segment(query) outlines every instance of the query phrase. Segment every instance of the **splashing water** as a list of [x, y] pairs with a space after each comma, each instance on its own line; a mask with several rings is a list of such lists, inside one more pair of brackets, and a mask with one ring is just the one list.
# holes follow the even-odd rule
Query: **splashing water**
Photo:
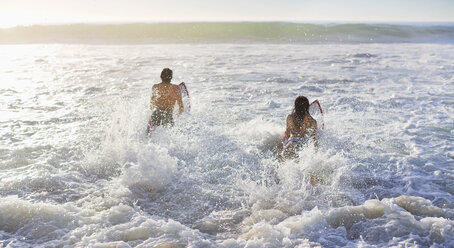
[[[260, 247], [365, 246], [454, 247], [454, 175], [452, 168], [454, 161], [454, 65], [454, 45], [448, 44], [289, 45], [285, 44], [181, 44], [177, 45], [90, 46], [86, 45], [42, 45], [0, 46], [0, 246], [68, 246], [175, 247]], [[279, 162], [276, 157], [285, 127], [285, 116], [290, 113], [293, 101], [299, 95], [319, 100], [324, 108], [326, 129], [320, 133], [320, 146], [307, 145], [300, 153], [298, 159]], [[159, 73], [164, 66], [174, 69], [174, 82], [185, 81], [191, 94], [191, 112], [176, 120], [176, 126], [169, 129], [157, 128], [149, 137], [145, 137], [151, 86], [159, 81]], [[314, 188], [310, 183], [310, 175], [317, 175], [318, 183]]]

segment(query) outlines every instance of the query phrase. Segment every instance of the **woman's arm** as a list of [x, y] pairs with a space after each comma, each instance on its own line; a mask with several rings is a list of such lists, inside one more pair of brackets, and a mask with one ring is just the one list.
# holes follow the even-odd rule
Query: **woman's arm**
[[318, 146], [318, 141], [317, 126], [317, 122], [316, 120], [312, 118], [312, 120], [310, 122], [311, 135], [315, 142], [315, 145]]
[[286, 119], [286, 131], [287, 137], [293, 136], [292, 135], [292, 131], [294, 130], [294, 126], [293, 119], [291, 115], [288, 115]]

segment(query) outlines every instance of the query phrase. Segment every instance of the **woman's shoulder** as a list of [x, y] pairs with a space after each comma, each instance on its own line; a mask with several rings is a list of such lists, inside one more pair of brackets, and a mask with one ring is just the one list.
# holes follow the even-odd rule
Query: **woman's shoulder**
[[315, 123], [316, 125], [317, 121], [310, 115], [307, 115], [307, 118], [310, 123]]

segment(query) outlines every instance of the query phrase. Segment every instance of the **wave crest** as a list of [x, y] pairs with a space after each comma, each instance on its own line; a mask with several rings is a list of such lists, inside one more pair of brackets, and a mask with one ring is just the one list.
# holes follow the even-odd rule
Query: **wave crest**
[[92, 24], [53, 25], [47, 26], [40, 25], [22, 26], [0, 30], [0, 44], [21, 43], [103, 43], [125, 44], [160, 43], [225, 42], [259, 42], [282, 43], [382, 43], [408, 42], [437, 43], [454, 43], [454, 25], [440, 25], [436, 24], [418, 25], [376, 24], [314, 24], [279, 22], [198, 22], [196, 23], [149, 23], [96, 25]]

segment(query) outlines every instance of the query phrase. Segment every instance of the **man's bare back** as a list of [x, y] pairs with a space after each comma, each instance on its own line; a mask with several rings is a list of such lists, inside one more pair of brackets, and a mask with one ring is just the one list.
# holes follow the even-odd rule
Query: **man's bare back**
[[152, 89], [151, 104], [151, 109], [152, 111], [156, 110], [160, 110], [169, 112], [173, 112], [173, 109], [175, 105], [175, 102], [177, 102], [179, 107], [178, 116], [183, 112], [183, 106], [181, 94], [179, 86], [169, 83], [161, 82], [161, 83], [153, 85]]
[[168, 68], [164, 68], [161, 74], [162, 82], [158, 84], [153, 85], [152, 90], [150, 105], [152, 113], [147, 129], [147, 133], [150, 133], [151, 127], [162, 126], [171, 126], [174, 124], [173, 119], [173, 110], [176, 101], [179, 107], [178, 115], [181, 115], [183, 111], [183, 106], [182, 99], [180, 91], [179, 86], [171, 84], [171, 80], [173, 76], [173, 72]]

